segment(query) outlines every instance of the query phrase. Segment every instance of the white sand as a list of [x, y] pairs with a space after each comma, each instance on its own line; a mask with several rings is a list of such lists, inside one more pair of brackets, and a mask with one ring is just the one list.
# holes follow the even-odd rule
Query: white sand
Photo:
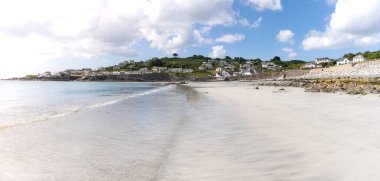
[[261, 87], [257, 91], [250, 83], [228, 82], [230, 83], [189, 83], [197, 92], [181, 88], [173, 89], [153, 95], [144, 96], [89, 110], [80, 112], [56, 119], [0, 129], [0, 180], [100, 180], [122, 180], [213, 181], [340, 181], [378, 181], [380, 176], [380, 98], [374, 95], [354, 96], [344, 94], [306, 93], [302, 89], [285, 87], [285, 91], [278, 91], [279, 87]]
[[185, 129], [172, 150], [167, 163], [162, 169], [161, 179], [166, 180], [251, 180], [262, 181], [285, 180], [314, 180], [318, 181], [325, 180], [337, 181], [380, 180], [380, 98], [374, 95], [362, 96], [354, 96], [343, 94], [313, 93], [305, 93], [303, 89], [285, 87], [286, 92], [278, 92], [279, 87], [261, 87], [258, 91], [248, 83], [222, 82], [220, 83], [190, 83], [189, 86], [194, 88], [203, 95], [204, 99], [208, 99], [208, 103], [215, 102], [210, 106], [208, 115], [197, 115], [193, 117], [194, 121], [199, 123]]

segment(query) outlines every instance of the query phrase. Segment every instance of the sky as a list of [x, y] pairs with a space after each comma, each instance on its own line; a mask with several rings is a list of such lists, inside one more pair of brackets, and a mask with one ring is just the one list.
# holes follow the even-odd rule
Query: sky
[[279, 55], [283, 60], [300, 60], [311, 61], [315, 58], [322, 57], [338, 58], [347, 53], [380, 50], [380, 11], [377, 10], [380, 5], [380, 0], [206, 0], [66, 0], [0, 0], [0, 78], [17, 77], [47, 71], [57, 71], [72, 68], [94, 68], [113, 65], [124, 60], [146, 60], [153, 57], [169, 57], [174, 53], [178, 53], [181, 58], [198, 54], [218, 58], [227, 56], [234, 57], [257, 58], [267, 60]]

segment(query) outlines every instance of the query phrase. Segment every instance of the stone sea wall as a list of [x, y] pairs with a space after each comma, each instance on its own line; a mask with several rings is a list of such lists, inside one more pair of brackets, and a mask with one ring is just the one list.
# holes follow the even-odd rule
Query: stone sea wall
[[336, 66], [327, 68], [311, 69], [309, 73], [305, 75], [300, 77], [301, 78], [311, 79], [314, 78], [335, 78], [342, 77], [340, 78], [351, 77], [380, 77], [380, 60], [375, 60], [371, 61], [359, 63], [352, 65], [346, 65]]
[[197, 81], [213, 81], [216, 79], [213, 77], [207, 77], [187, 76], [173, 76], [168, 74], [158, 73], [154, 73], [150, 74], [138, 74], [118, 75], [107, 75], [101, 76], [89, 77], [78, 79], [80, 81], [115, 81], [136, 82], [165, 82], [182, 81], [186, 80]]

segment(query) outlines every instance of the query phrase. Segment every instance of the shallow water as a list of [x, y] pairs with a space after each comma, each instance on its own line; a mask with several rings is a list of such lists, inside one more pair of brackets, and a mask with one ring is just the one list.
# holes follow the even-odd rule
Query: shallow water
[[97, 82], [62, 82], [40, 81], [0, 81], [0, 127], [9, 126], [30, 122], [49, 119], [66, 115], [88, 108], [101, 107], [102, 105], [111, 104], [126, 98], [137, 96], [154, 90], [162, 86], [158, 84], [140, 83]]

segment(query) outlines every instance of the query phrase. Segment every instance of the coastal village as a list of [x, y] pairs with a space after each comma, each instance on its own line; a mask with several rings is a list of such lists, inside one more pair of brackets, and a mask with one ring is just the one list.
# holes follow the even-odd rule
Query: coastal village
[[[165, 75], [181, 77], [207, 77], [214, 80], [239, 79], [260, 77], [261, 74], [268, 74], [276, 76], [294, 70], [303, 70], [292, 77], [297, 76], [303, 78], [313, 78], [334, 77], [328, 74], [339, 72], [343, 70], [351, 70], [354, 65], [375, 60], [378, 58], [379, 51], [375, 52], [369, 52], [353, 54], [347, 54], [338, 59], [333, 59], [326, 57], [317, 58], [313, 61], [307, 62], [299, 60], [283, 61], [277, 56], [270, 60], [262, 61], [259, 59], [245, 59], [241, 57], [232, 58], [227, 56], [222, 59], [213, 59], [200, 55], [196, 55], [186, 58], [181, 58], [175, 53], [172, 58], [155, 58], [145, 61], [126, 60], [112, 66], [93, 69], [89, 68], [75, 69], [69, 69], [53, 73], [49, 71], [35, 75], [29, 75], [20, 79], [65, 80], [105, 80], [114, 79], [118, 77], [152, 75]], [[340, 76], [354, 76], [357, 74], [347, 73], [345, 74], [340, 74]], [[378, 69], [376, 65], [372, 65], [369, 69], [373, 68]], [[378, 73], [372, 73], [373, 75]]]

